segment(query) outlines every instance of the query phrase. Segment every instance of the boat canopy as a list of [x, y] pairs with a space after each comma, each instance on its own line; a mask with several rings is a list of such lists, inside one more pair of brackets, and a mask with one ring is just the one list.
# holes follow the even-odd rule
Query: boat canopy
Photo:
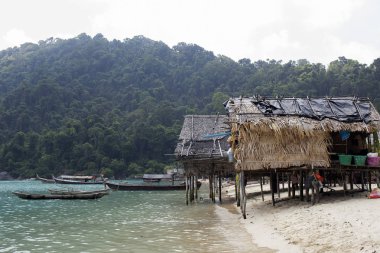
[[143, 179], [171, 179], [173, 178], [173, 174], [144, 174], [143, 177]]

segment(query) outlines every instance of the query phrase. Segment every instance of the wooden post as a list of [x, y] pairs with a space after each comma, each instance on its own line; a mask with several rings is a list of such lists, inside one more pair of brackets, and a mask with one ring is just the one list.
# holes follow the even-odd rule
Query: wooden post
[[241, 178], [240, 182], [241, 188], [241, 205], [240, 205], [242, 213], [244, 219], [246, 219], [246, 201], [245, 184], [246, 180], [245, 178], [244, 171], [241, 171]]
[[212, 185], [213, 182], [212, 179], [212, 175], [209, 175], [209, 196], [212, 201], [213, 188]]
[[296, 185], [297, 183], [292, 182], [292, 198], [295, 198]]
[[217, 174], [213, 175], [214, 182], [213, 186], [214, 184], [214, 188], [213, 201], [215, 204], [216, 200], [216, 196], [218, 189], [217, 179], [217, 175], [215, 175]]
[[219, 202], [222, 203], [222, 184], [221, 173], [220, 170], [218, 174], [219, 180]]
[[291, 174], [287, 173], [288, 187], [288, 196], [290, 199], [291, 195], [291, 186], [290, 179], [290, 175]]
[[281, 177], [282, 186], [282, 189], [284, 189], [284, 172], [282, 172], [281, 175], [282, 179]]
[[372, 183], [371, 172], [369, 169], [368, 174], [369, 188], [369, 192], [373, 191], [372, 190], [372, 186], [371, 185]]
[[274, 198], [275, 186], [276, 184], [274, 179], [275, 177], [274, 173], [272, 170], [270, 173], [270, 184], [272, 199], [272, 205], [275, 206], [275, 196]]
[[[305, 192], [306, 198], [306, 202], [309, 202], [310, 200], [309, 192], [310, 186], [311, 185], [306, 186], [305, 184]], [[309, 180], [307, 178], [304, 180]], [[309, 183], [308, 181], [307, 183]], [[305, 183], [306, 185], [306, 182]]]
[[192, 176], [193, 186], [193, 201], [195, 201], [195, 196], [196, 188], [196, 184], [195, 175]]
[[261, 193], [262, 201], [264, 201], [263, 186], [263, 178], [264, 177], [260, 176], [260, 185]]
[[304, 187], [303, 186], [304, 179], [303, 176], [303, 172], [304, 171], [300, 170], [300, 183], [299, 187], [300, 195], [300, 200], [303, 201], [304, 201], [303, 190]]
[[235, 183], [237, 191], [237, 205], [239, 208], [240, 204], [240, 180], [241, 180], [240, 176], [240, 172], [236, 174], [236, 179]]
[[343, 180], [343, 184], [344, 196], [346, 196], [347, 187], [346, 182], [346, 173], [344, 173], [343, 177], [342, 175]]
[[238, 191], [237, 188], [238, 190], [237, 185], [237, 173], [235, 176], [235, 199], [237, 202], [238, 198]]
[[364, 190], [365, 184], [364, 177], [364, 173], [365, 172], [361, 171], [361, 187], [363, 192]]
[[352, 192], [353, 188], [353, 175], [354, 175], [352, 171], [350, 173], [350, 189]]
[[188, 195], [189, 187], [188, 180], [188, 176], [186, 176], [185, 185], [186, 183], [186, 204], [187, 206], [189, 202]]
[[190, 176], [190, 180], [189, 178], [190, 184], [189, 182], [190, 188], [190, 203], [194, 202], [193, 201], [193, 196], [194, 198], [193, 191], [193, 176]]
[[210, 192], [211, 190], [211, 199], [213, 203], [214, 197], [214, 184], [213, 186], [214, 182], [214, 179], [212, 174], [210, 177], [211, 187]]
[[197, 201], [198, 199], [198, 184], [197, 186], [198, 182], [198, 176], [195, 176], [195, 197]]
[[280, 183], [279, 178], [279, 174], [276, 170], [276, 176], [277, 186], [277, 190], [278, 198], [280, 198]]

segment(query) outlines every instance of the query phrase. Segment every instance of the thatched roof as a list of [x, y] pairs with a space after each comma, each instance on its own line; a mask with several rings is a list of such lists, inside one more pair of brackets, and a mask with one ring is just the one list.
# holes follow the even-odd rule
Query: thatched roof
[[178, 159], [210, 158], [220, 158], [224, 156], [229, 147], [227, 143], [227, 139], [229, 135], [230, 126], [225, 122], [229, 121], [227, 116], [213, 115], [186, 115], [184, 121], [183, 126], [179, 137], [179, 141], [175, 150], [175, 153]]
[[330, 132], [337, 132], [341, 130], [371, 132], [380, 130], [380, 116], [373, 105], [368, 98], [343, 97], [337, 98], [265, 98], [250, 97], [246, 98], [231, 98], [226, 103], [226, 108], [229, 113], [229, 118], [231, 122], [268, 122], [265, 124], [272, 124], [278, 120], [280, 124], [299, 125], [306, 129], [327, 131]]
[[275, 98], [265, 99], [251, 97], [249, 98], [232, 98], [226, 102], [226, 108], [229, 113], [229, 121], [231, 126], [234, 154], [237, 161], [237, 169], [246, 170], [279, 169], [307, 165], [326, 167], [330, 165], [328, 150], [330, 143], [330, 132], [337, 132], [343, 130], [365, 132], [379, 131], [380, 115], [368, 99], [346, 98], [322, 98], [318, 99], [286, 98], [279, 99]]

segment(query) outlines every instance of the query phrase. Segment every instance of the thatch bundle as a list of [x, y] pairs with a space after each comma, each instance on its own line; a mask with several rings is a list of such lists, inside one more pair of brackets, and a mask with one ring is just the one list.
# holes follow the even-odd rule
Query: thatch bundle
[[298, 121], [290, 118], [266, 118], [252, 122], [247, 122], [240, 124], [232, 124], [232, 132], [236, 134], [237, 142], [233, 142], [235, 152], [234, 155], [237, 161], [237, 170], [254, 170], [287, 168], [295, 166], [311, 165], [318, 166], [330, 166], [329, 157], [327, 148], [330, 141], [328, 132], [313, 129], [310, 125], [302, 124]]

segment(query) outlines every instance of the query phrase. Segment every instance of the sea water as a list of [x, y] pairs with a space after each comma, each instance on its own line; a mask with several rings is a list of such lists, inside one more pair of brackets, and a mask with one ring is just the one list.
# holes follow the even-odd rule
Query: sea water
[[[242, 238], [230, 238], [243, 236], [231, 231], [240, 231], [238, 224], [228, 224], [228, 220], [224, 220], [216, 214], [216, 206], [209, 201], [206, 185], [201, 188], [200, 195], [203, 200], [186, 207], [184, 191], [114, 191], [100, 199], [94, 200], [27, 200], [21, 199], [12, 194], [13, 191], [26, 191], [39, 193], [46, 192], [49, 188], [72, 187], [76, 189], [89, 190], [101, 189], [101, 185], [91, 185], [84, 186], [45, 184], [38, 181], [0, 181], [0, 252], [145, 252], [252, 252], [254, 246], [247, 235]], [[234, 247], [232, 242], [241, 241], [240, 248]]]

